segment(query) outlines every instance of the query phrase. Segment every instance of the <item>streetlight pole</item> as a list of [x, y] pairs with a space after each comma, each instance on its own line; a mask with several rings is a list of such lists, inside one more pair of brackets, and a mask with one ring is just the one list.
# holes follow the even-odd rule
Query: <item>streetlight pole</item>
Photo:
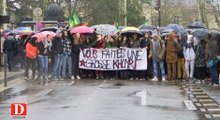
[[158, 0], [158, 5], [159, 3], [158, 8], [159, 6], [158, 13], [158, 25], [160, 28], [161, 24], [161, 0]]
[[[3, 8], [2, 6], [3, 10], [3, 15], [6, 16], [7, 14], [7, 0], [3, 0], [3, 4], [2, 2]], [[3, 29], [6, 30], [7, 29], [7, 25], [5, 24], [3, 24]]]
[[124, 18], [125, 26], [127, 26], [127, 0], [124, 0]]

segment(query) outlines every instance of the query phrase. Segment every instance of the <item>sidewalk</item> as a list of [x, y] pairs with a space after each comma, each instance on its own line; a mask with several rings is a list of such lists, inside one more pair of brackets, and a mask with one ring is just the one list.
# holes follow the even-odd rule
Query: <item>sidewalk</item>
[[220, 87], [208, 85], [199, 85], [205, 92], [219, 104], [220, 104]]
[[[17, 78], [23, 77], [24, 71], [25, 70], [20, 70], [20, 69], [16, 67], [16, 68], [13, 69], [12, 72], [7, 71], [7, 82], [8, 82]], [[0, 85], [3, 84], [4, 84], [4, 67], [0, 67]]]

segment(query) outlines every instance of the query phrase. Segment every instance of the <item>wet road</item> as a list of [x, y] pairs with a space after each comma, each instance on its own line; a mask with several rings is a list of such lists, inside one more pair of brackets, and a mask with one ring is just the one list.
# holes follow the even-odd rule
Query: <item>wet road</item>
[[[192, 111], [188, 110], [183, 101], [191, 98], [180, 84], [167, 82], [167, 83], [158, 82], [140, 81], [112, 80], [81, 80], [72, 85], [71, 85], [70, 81], [54, 81], [48, 86], [41, 86], [36, 83], [30, 82], [25, 82], [5, 91], [0, 93], [0, 120], [12, 120], [10, 113], [10, 104], [15, 102], [17, 103], [22, 102], [27, 103], [27, 113], [26, 120], [202, 120], [207, 118], [199, 111]], [[146, 91], [146, 105], [141, 105], [141, 97], [136, 95], [141, 91]]]

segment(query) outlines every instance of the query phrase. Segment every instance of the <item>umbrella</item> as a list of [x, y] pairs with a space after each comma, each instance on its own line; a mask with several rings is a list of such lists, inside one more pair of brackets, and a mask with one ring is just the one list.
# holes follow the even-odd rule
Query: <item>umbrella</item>
[[170, 34], [170, 33], [174, 31], [173, 29], [165, 29], [160, 32], [161, 36], [165, 36]]
[[56, 31], [60, 29], [56, 27], [46, 27], [48, 28], [44, 28], [40, 30], [41, 32], [46, 31], [51, 31], [55, 33], [58, 32]]
[[168, 28], [164, 27], [166, 26], [162, 26], [157, 29], [160, 31], [160, 32]]
[[172, 29], [177, 32], [179, 33], [183, 33], [186, 32], [186, 31], [183, 26], [176, 24], [170, 24], [165, 28]]
[[19, 27], [14, 30], [17, 30], [21, 32], [32, 32], [32, 29], [29, 27]]
[[42, 32], [37, 33], [33, 36], [31, 37], [37, 37], [37, 42], [40, 42], [45, 39], [47, 35], [50, 35], [51, 37], [55, 37], [56, 35], [57, 34], [51, 31], [44, 31]]
[[118, 32], [120, 31], [118, 30], [117, 30], [116, 26], [108, 24], [102, 24], [98, 25], [95, 25], [90, 28], [96, 29], [96, 33], [98, 34], [107, 35], [114, 35]]
[[192, 22], [187, 25], [187, 27], [192, 28], [192, 29], [195, 28], [202, 28], [206, 29], [206, 27], [202, 22], [198, 21], [194, 22]]
[[34, 34], [34, 32], [23, 32], [25, 33], [21, 33], [20, 37], [23, 38], [21, 37], [27, 36], [31, 36], [29, 35]]
[[3, 35], [11, 31], [12, 30], [3, 30], [1, 33], [1, 35]]
[[151, 25], [143, 25], [145, 24], [139, 26], [140, 31], [142, 29], [147, 29], [152, 30], [156, 28], [155, 26]]
[[8, 32], [3, 35], [7, 35], [12, 34], [14, 35], [18, 35], [22, 33], [23, 32], [15, 29], [13, 30]]
[[123, 29], [122, 28], [121, 33], [122, 35], [133, 34], [143, 35], [142, 31], [141, 33], [140, 30], [138, 28], [134, 27], [127, 27]]
[[119, 30], [121, 30], [125, 28], [127, 26], [119, 26]]
[[210, 32], [206, 29], [199, 29], [192, 32], [193, 37], [194, 35], [198, 40], [205, 39], [206, 38], [209, 33]]
[[166, 29], [162, 31], [161, 30], [161, 34], [166, 33], [170, 33], [174, 31], [173, 29]]
[[93, 33], [94, 30], [92, 28], [85, 26], [79, 26], [77, 27], [73, 27], [75, 28], [71, 29], [70, 33], [72, 34], [75, 33]]
[[141, 29], [140, 32], [142, 32], [144, 34], [148, 33], [152, 34], [153, 32], [153, 30], [145, 29]]

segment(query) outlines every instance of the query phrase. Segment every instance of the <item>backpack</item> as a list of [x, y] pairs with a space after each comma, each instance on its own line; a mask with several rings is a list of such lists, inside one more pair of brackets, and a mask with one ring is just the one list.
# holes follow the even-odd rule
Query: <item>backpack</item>
[[37, 57], [38, 53], [38, 48], [32, 45], [28, 42], [26, 46], [26, 57], [31, 59], [35, 59]]

